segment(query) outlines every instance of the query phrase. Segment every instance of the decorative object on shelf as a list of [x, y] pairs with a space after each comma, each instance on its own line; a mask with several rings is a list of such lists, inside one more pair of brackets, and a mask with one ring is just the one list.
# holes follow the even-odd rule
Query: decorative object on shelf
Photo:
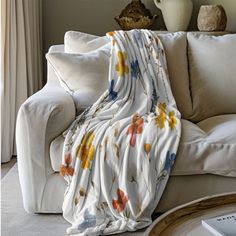
[[157, 15], [152, 16], [151, 13], [140, 0], [132, 0], [132, 2], [127, 5], [122, 11], [120, 15], [116, 17], [115, 18], [115, 19], [123, 30], [140, 29], [147, 29], [151, 27], [157, 17]]
[[183, 31], [187, 30], [192, 14], [193, 6], [192, 0], [154, 0], [155, 5], [162, 11], [163, 18], [168, 31]]
[[227, 21], [227, 16], [225, 11], [222, 5], [204, 5], [200, 7], [200, 8], [197, 21], [199, 31], [224, 31], [226, 27]]

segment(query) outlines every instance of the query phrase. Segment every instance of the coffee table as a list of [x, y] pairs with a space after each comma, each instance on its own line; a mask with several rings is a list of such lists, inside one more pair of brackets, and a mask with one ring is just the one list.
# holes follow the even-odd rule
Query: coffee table
[[145, 232], [145, 236], [212, 236], [212, 234], [201, 225], [201, 220], [231, 213], [236, 212], [236, 192], [231, 192], [233, 193], [228, 193], [217, 195], [205, 197], [191, 202], [177, 207], [165, 213], [159, 217], [149, 226]]

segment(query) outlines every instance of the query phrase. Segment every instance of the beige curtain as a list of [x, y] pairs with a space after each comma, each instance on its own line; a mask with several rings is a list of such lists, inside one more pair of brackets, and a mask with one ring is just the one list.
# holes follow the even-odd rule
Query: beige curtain
[[15, 144], [15, 123], [18, 109], [23, 102], [31, 95], [42, 87], [42, 6], [41, 0], [1, 0], [1, 63], [0, 67], [1, 73], [1, 162], [6, 162], [10, 160], [13, 155], [16, 155]]

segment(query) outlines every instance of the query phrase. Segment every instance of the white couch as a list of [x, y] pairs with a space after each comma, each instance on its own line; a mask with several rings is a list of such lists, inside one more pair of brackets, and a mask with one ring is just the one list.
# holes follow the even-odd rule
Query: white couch
[[[236, 34], [215, 37], [196, 33], [179, 33], [173, 34], [160, 35], [165, 48], [172, 89], [182, 116], [182, 134], [176, 162], [162, 199], [156, 210], [162, 212], [178, 205], [203, 196], [226, 192], [236, 191]], [[48, 81], [44, 88], [29, 98], [21, 107], [18, 114], [16, 133], [20, 182], [23, 196], [24, 207], [27, 212], [40, 213], [62, 213], [61, 209], [66, 183], [58, 173], [62, 156], [63, 132], [75, 118], [75, 105], [70, 95], [60, 86], [57, 76], [52, 68], [48, 64]], [[64, 45], [52, 46], [49, 51], [64, 51]], [[73, 38], [73, 33], [69, 32], [66, 36]]]

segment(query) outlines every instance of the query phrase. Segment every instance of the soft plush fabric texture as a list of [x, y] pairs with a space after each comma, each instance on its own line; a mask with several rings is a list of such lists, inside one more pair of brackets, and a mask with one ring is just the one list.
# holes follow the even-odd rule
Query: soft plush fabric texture
[[59, 172], [60, 170], [61, 162], [61, 158], [63, 150], [63, 146], [65, 139], [64, 135], [61, 135], [54, 139], [50, 145], [50, 157], [52, 169], [56, 172]]
[[[54, 68], [52, 67], [50, 63], [47, 62], [47, 84], [52, 84], [57, 87], [59, 85], [61, 87], [59, 79], [56, 73], [55, 72]], [[63, 53], [64, 51], [64, 45], [54, 45], [49, 48], [48, 53], [55, 52], [59, 52]]]
[[[235, 159], [236, 147], [236, 115], [223, 115], [221, 116], [216, 116], [205, 120], [196, 124], [184, 119], [181, 120], [182, 126], [182, 133], [179, 146], [177, 158], [171, 174], [173, 176], [178, 176], [201, 175], [207, 173], [231, 177], [236, 177], [236, 163]], [[50, 158], [54, 171], [59, 172], [61, 163], [62, 147], [65, 139], [62, 134], [50, 144]]]
[[[52, 236], [62, 236], [69, 224], [69, 223], [64, 220], [61, 214], [29, 214], [23, 209], [21, 190], [18, 176], [17, 165], [15, 165], [7, 174], [1, 182], [1, 212], [2, 216], [1, 221], [1, 235], [10, 236], [16, 236], [20, 235], [29, 236], [35, 235]], [[209, 194], [209, 186], [216, 194], [219, 190], [219, 186], [223, 186], [224, 191], [229, 193], [230, 186], [232, 192], [232, 186], [236, 186], [236, 181], [233, 182], [233, 178], [224, 178], [211, 175], [212, 176], [206, 175], [201, 177], [197, 176], [191, 176], [187, 179], [183, 177], [179, 177], [172, 179], [172, 176], [169, 180], [168, 186], [163, 196], [164, 196], [165, 201], [160, 201], [159, 207], [163, 208], [164, 207], [172, 206], [174, 207], [180, 203], [184, 203], [194, 199], [195, 195], [193, 194], [199, 194], [198, 197], [204, 196]], [[55, 178], [50, 183], [49, 189], [43, 195], [48, 195], [47, 199], [48, 204], [47, 203], [48, 210], [55, 209], [55, 205], [58, 207], [58, 212], [62, 212], [61, 208], [64, 192], [66, 187], [65, 182], [58, 174], [55, 174]], [[116, 236], [143, 236], [145, 230], [141, 232], [129, 232], [113, 235]], [[201, 186], [201, 192], [194, 193], [192, 186]], [[52, 191], [58, 197], [56, 198], [52, 198]], [[183, 194], [188, 190], [189, 195]], [[43, 202], [44, 204], [46, 199], [43, 198]], [[179, 193], [175, 193], [177, 189]], [[175, 199], [172, 195], [176, 195]], [[168, 191], [168, 195], [165, 194]]]
[[56, 52], [48, 53], [46, 57], [50, 64], [53, 68], [58, 77], [61, 84], [64, 89], [70, 93], [74, 100], [78, 110], [83, 110], [95, 102], [99, 97], [106, 89], [108, 85], [108, 77], [110, 53], [110, 49], [105, 46], [98, 50], [87, 53], [81, 54], [72, 54]]
[[[50, 143], [65, 130], [66, 130], [75, 118], [75, 110], [74, 103], [70, 95], [60, 86], [51, 86], [48, 82], [47, 85], [24, 102], [19, 110], [17, 119], [16, 130], [16, 141], [18, 154], [17, 156], [19, 171], [19, 175], [24, 203], [24, 207], [27, 212], [45, 212], [45, 208], [49, 210], [48, 200], [43, 200], [44, 196], [44, 192], [57, 191], [55, 183], [53, 182], [54, 174], [50, 161], [49, 152]], [[55, 205], [56, 210], [51, 206], [52, 213], [56, 212], [59, 206]], [[52, 194], [46, 198], [51, 198]], [[52, 179], [52, 186], [50, 180], [50, 179]]]
[[104, 46], [106, 44], [110, 45], [110, 42], [107, 36], [103, 36], [101, 37], [85, 33], [76, 31], [70, 31], [66, 32], [64, 37], [65, 51], [67, 53], [86, 53], [97, 49]]
[[171, 88], [177, 104], [178, 108], [180, 110], [182, 118], [188, 119], [192, 113], [192, 106], [190, 93], [189, 86], [188, 63], [186, 55], [187, 55], [187, 34], [184, 32], [178, 32], [174, 33], [158, 34], [163, 44], [166, 54], [168, 68], [169, 76], [171, 84]]
[[[176, 100], [177, 106], [180, 111], [183, 118], [188, 119], [192, 113], [192, 106], [189, 88], [189, 81], [187, 56], [187, 36], [186, 32], [166, 33], [160, 33], [155, 32], [161, 40], [163, 44], [165, 50], [170, 81], [173, 94]], [[88, 52], [96, 49], [102, 46], [107, 45], [111, 45], [107, 43], [109, 39], [105, 36], [101, 37], [75, 31], [70, 31], [65, 34], [65, 48], [66, 52], [75, 53]]]
[[230, 34], [222, 36], [213, 36], [196, 33], [188, 33], [188, 48], [189, 66], [191, 91], [193, 102], [193, 112], [191, 120], [195, 122], [211, 117], [215, 115], [232, 114], [236, 113], [236, 94], [235, 90], [236, 86], [236, 68], [235, 64], [236, 60], [236, 34]]
[[[23, 207], [20, 185], [18, 176], [17, 165], [15, 165], [7, 174], [1, 182], [1, 212], [2, 216], [1, 227], [1, 235], [10, 236], [24, 235], [25, 236], [32, 236], [32, 231], [34, 235], [53, 236], [58, 236], [63, 235], [63, 233], [70, 224], [64, 220], [61, 214], [30, 214], [26, 213]], [[166, 211], [170, 205], [172, 208], [178, 205], [195, 199], [195, 196], [200, 197], [209, 195], [209, 188], [212, 191], [210, 195], [218, 193], [221, 193], [219, 187], [223, 188], [224, 192], [232, 191], [232, 189], [236, 189], [236, 181], [232, 178], [221, 177], [212, 175], [204, 175], [200, 176], [189, 176], [188, 178], [182, 177], [170, 177], [167, 187], [163, 195], [163, 199], [158, 206], [158, 210], [162, 212]], [[56, 206], [59, 212], [62, 212], [61, 207], [66, 186], [65, 181], [57, 174], [55, 174], [55, 178], [50, 183], [49, 189], [43, 194], [48, 196], [43, 199], [43, 203], [46, 203], [46, 198], [48, 203], [45, 205], [49, 211]], [[117, 234], [114, 236], [143, 236], [144, 232], [128, 232], [121, 234]], [[57, 198], [52, 198], [52, 192], [48, 191], [51, 189], [57, 196]], [[201, 187], [201, 191], [197, 191], [195, 190]], [[189, 194], [185, 194], [186, 190]], [[174, 199], [173, 196], [177, 196]]]
[[186, 120], [182, 120], [182, 140], [179, 147], [177, 160], [173, 169], [172, 175], [183, 175], [204, 174], [208, 173], [231, 177], [236, 177], [236, 163], [235, 159], [236, 149], [236, 115], [224, 115], [220, 116], [217, 116], [206, 119], [196, 124]]
[[[75, 110], [73, 101], [70, 96], [60, 85], [58, 79], [48, 62], [49, 71], [46, 86], [38, 93], [29, 98], [23, 105], [18, 114], [17, 130], [18, 156], [18, 162], [20, 175], [21, 191], [23, 197], [25, 211], [33, 213], [61, 213], [64, 192], [66, 188], [66, 183], [62, 177], [52, 169], [50, 158], [54, 160], [61, 158], [62, 152], [53, 158], [49, 153], [49, 148], [52, 141], [62, 133], [75, 118]], [[181, 204], [203, 196], [233, 191], [236, 191], [236, 185], [235, 177], [225, 177], [219, 174], [227, 174], [227, 163], [229, 160], [233, 170], [235, 154], [234, 147], [236, 142], [234, 138], [233, 119], [230, 114], [230, 120], [226, 122], [225, 118], [220, 121], [215, 122], [215, 118], [200, 122], [195, 124], [189, 121], [182, 121], [182, 136], [180, 144], [172, 174], [181, 174], [181, 172], [187, 175], [180, 175], [170, 176], [166, 189], [158, 206], [159, 210], [164, 211]], [[218, 163], [219, 159], [223, 162], [225, 173], [218, 171], [213, 174], [204, 174], [216, 170], [212, 167], [221, 168], [221, 162]], [[64, 45], [59, 45], [50, 47], [50, 51], [59, 51], [64, 52]], [[216, 148], [213, 146], [215, 139], [224, 143]], [[204, 158], [200, 158], [201, 148], [203, 148]], [[189, 157], [192, 158], [195, 164], [191, 165]], [[213, 167], [215, 156], [217, 157], [216, 163]], [[56, 155], [56, 150], [50, 152]], [[207, 162], [209, 154], [211, 161]], [[211, 137], [210, 141], [207, 136]], [[202, 145], [198, 144], [202, 141]], [[60, 166], [60, 159], [58, 163]]]
[[[174, 176], [170, 176], [166, 188], [160, 201], [155, 211], [158, 212], [163, 212], [179, 205], [204, 196], [228, 192], [236, 191], [236, 183], [235, 178], [231, 177], [225, 177], [217, 175], [207, 174], [202, 175]], [[47, 182], [39, 181], [35, 187], [35, 193], [40, 195], [40, 198], [35, 198], [30, 194], [28, 197], [27, 202], [24, 201], [24, 209], [29, 209], [29, 205], [36, 201], [38, 209], [31, 208], [31, 213], [35, 212], [46, 213], [62, 213], [62, 207], [64, 194], [67, 186], [66, 181], [57, 173], [52, 173], [47, 176]], [[19, 201], [18, 194], [22, 196], [22, 188], [16, 190], [19, 190], [19, 193], [14, 192], [16, 191], [15, 184], [18, 184], [15, 178], [9, 183], [5, 183], [2, 187], [2, 199], [11, 199], [10, 195], [13, 191], [15, 200]], [[43, 185], [45, 190], [41, 194], [37, 187]], [[7, 201], [8, 205], [10, 205], [6, 207], [14, 207], [11, 202]], [[2, 209], [2, 214], [4, 213], [5, 207], [3, 202]], [[31, 170], [37, 167], [35, 161]], [[47, 172], [49, 168], [45, 166], [43, 171]], [[57, 196], [52, 198], [52, 193]], [[16, 177], [18, 180], [18, 172]], [[25, 192], [28, 189], [23, 189]], [[5, 198], [7, 192], [7, 198]], [[15, 214], [15, 208], [14, 211], [12, 210]], [[32, 217], [29, 213], [28, 215]], [[28, 191], [26, 194], [30, 192]]]
[[166, 58], [162, 44], [153, 32], [146, 30], [134, 30], [129, 32], [121, 31], [111, 32], [107, 34], [110, 38], [112, 46], [109, 75], [109, 89], [90, 107], [83, 112], [72, 124], [66, 134], [60, 171], [68, 183], [68, 187], [65, 193], [63, 205], [63, 215], [72, 225], [66, 232], [70, 235], [87, 235], [97, 234], [104, 235], [137, 230], [145, 227], [152, 222], [151, 216], [162, 195], [175, 159], [181, 132], [180, 114], [176, 107], [175, 101], [171, 91], [167, 70]]

